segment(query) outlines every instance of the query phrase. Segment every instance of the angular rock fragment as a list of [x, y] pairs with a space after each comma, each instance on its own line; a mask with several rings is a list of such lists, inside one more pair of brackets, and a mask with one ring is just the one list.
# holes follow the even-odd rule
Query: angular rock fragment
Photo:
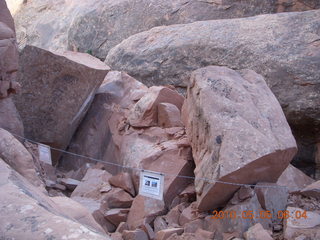
[[104, 217], [113, 224], [118, 227], [118, 225], [122, 222], [126, 222], [129, 209], [119, 208], [114, 208], [109, 210], [104, 213]]
[[[158, 125], [158, 113], [160, 108], [160, 121], [161, 119], [161, 113], [164, 118], [169, 116], [163, 116], [165, 113], [163, 112], [169, 109], [163, 109], [158, 107], [160, 103], [168, 103], [172, 104], [178, 108], [178, 110], [181, 110], [184, 100], [184, 98], [175, 91], [171, 89], [164, 87], [151, 87], [146, 95], [141, 98], [134, 107], [131, 112], [128, 119], [130, 124], [135, 127], [149, 127]], [[169, 111], [173, 111], [171, 108]], [[167, 124], [170, 126], [170, 123]]]
[[130, 209], [130, 211], [128, 217], [127, 222], [129, 229], [135, 229], [143, 225], [143, 223], [149, 223], [153, 222], [155, 218], [163, 213], [165, 213], [165, 207], [164, 202], [156, 199], [151, 198], [138, 195], [134, 200]]
[[67, 186], [65, 187], [71, 191], [75, 190], [75, 189], [80, 183], [80, 181], [70, 178], [61, 178], [57, 180], [59, 181], [58, 182], [65, 186]]
[[155, 218], [154, 223], [154, 229], [155, 233], [161, 230], [167, 229], [168, 227], [168, 225], [164, 217], [165, 216], [159, 216]]
[[167, 228], [169, 229], [165, 229], [157, 232], [155, 236], [155, 240], [165, 240], [167, 239], [172, 235], [176, 233], [176, 234], [181, 235], [183, 232], [183, 228]]
[[124, 230], [122, 235], [124, 240], [148, 240], [148, 236], [147, 235], [144, 231], [140, 229], [137, 229], [132, 231], [126, 230]]
[[[88, 109], [97, 89], [102, 82], [105, 76], [109, 72], [109, 67], [97, 59], [87, 54], [71, 52], [51, 52], [32, 46], [26, 46], [21, 53], [18, 80], [23, 85], [21, 95], [15, 97], [14, 101], [20, 114], [24, 124], [26, 137], [38, 142], [41, 142], [56, 148], [66, 149], [72, 136]], [[61, 153], [56, 151], [52, 153], [54, 161], [56, 162]]]
[[[263, 181], [270, 182], [275, 182], [288, 165], [297, 151], [296, 143], [279, 103], [266, 84], [262, 76], [250, 70], [244, 70], [239, 72], [223, 67], [211, 66], [193, 71], [190, 81], [186, 103], [186, 108], [183, 109], [188, 117], [187, 128], [187, 133], [192, 146], [194, 160], [196, 165], [195, 174], [196, 178], [195, 185], [198, 196], [198, 210], [208, 210], [224, 205], [238, 188], [238, 186], [219, 183], [209, 183], [210, 180], [217, 180], [234, 183], [253, 184]], [[209, 181], [200, 180], [204, 178]]]
[[113, 186], [116, 187], [121, 188], [127, 192], [131, 194], [131, 196], [135, 197], [135, 191], [131, 176], [129, 173], [123, 172], [115, 176], [113, 176], [109, 179], [109, 183]]
[[151, 226], [149, 225], [151, 224], [145, 223], [140, 227], [143, 231], [145, 231], [148, 236], [149, 239], [151, 240], [155, 239], [155, 234]]
[[258, 223], [248, 229], [248, 231], [244, 233], [244, 236], [246, 240], [255, 240], [259, 239], [264, 240], [270, 240], [274, 239], [270, 236], [269, 232], [264, 229], [260, 223]]
[[105, 199], [107, 204], [109, 208], [130, 208], [132, 204], [133, 200], [133, 199], [130, 194], [127, 193], [127, 192], [122, 189], [118, 188], [114, 188], [114, 189], [107, 193]]
[[313, 183], [315, 181], [314, 180], [292, 165], [290, 163], [289, 165], [277, 180], [277, 185], [287, 187], [290, 193], [297, 192], [298, 192], [307, 186]]
[[183, 127], [183, 124], [181, 120], [180, 111], [175, 105], [168, 103], [160, 103], [158, 106], [158, 125], [161, 127], [167, 128], [172, 127]]
[[278, 224], [282, 222], [282, 220], [279, 216], [280, 212], [282, 212], [286, 210], [288, 197], [289, 195], [288, 190], [286, 187], [282, 187], [274, 183], [257, 183], [254, 190], [256, 194], [260, 204], [262, 208], [268, 211], [270, 211], [272, 218], [271, 218], [273, 223], [278, 223]]

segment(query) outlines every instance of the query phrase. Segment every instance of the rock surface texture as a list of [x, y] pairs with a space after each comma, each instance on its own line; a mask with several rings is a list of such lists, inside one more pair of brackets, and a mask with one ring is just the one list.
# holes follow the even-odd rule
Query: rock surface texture
[[[54, 147], [65, 149], [68, 145], [71, 138], [77, 127], [88, 109], [97, 89], [110, 69], [106, 65], [97, 59], [87, 54], [77, 53], [71, 52], [55, 53], [31, 46], [27, 46], [21, 53], [20, 59], [21, 63], [19, 70], [18, 78], [23, 87], [22, 93], [14, 98], [17, 108], [21, 115], [25, 128], [25, 136], [33, 140], [44, 143]], [[57, 152], [54, 152], [53, 158], [57, 159]]]
[[125, 71], [132, 76], [148, 85], [172, 84], [176, 86], [186, 86], [191, 72], [196, 69], [210, 65], [226, 66], [233, 69], [251, 69], [264, 76], [267, 83], [279, 101], [291, 126], [308, 126], [305, 131], [311, 132], [319, 131], [320, 121], [320, 111], [318, 101], [319, 97], [320, 75], [318, 69], [320, 68], [319, 27], [320, 10], [303, 12], [274, 14], [238, 19], [204, 21], [181, 25], [175, 25], [155, 28], [132, 36], [110, 50], [105, 62], [113, 69]]
[[73, 239], [109, 239], [109, 237], [102, 232], [101, 228], [94, 220], [88, 211], [81, 206], [76, 205], [72, 200], [65, 198], [57, 199], [55, 198], [51, 199], [37, 189], [0, 159], [0, 188], [1, 192], [0, 211], [1, 215], [0, 224], [0, 237], [4, 239]]
[[157, 26], [187, 23], [204, 20], [232, 18], [253, 16], [254, 15], [287, 11], [299, 11], [320, 8], [320, 4], [316, 0], [312, 0], [311, 3], [303, 5], [299, 0], [273, 0], [269, 1], [251, 0], [238, 1], [236, 0], [222, 0], [216, 1], [206, 0], [202, 1], [196, 0], [164, 0], [160, 1], [154, 0], [84, 0], [80, 2], [75, 0], [53, 2], [49, 0], [31, 0], [21, 4], [21, 9], [15, 15], [15, 19], [17, 23], [18, 40], [21, 48], [28, 44], [51, 50], [77, 50], [81, 52], [89, 52], [100, 58], [105, 58], [109, 50], [123, 40], [136, 33], [148, 30]]
[[184, 109], [185, 122], [189, 139], [191, 143], [194, 160], [196, 165], [195, 174], [196, 178], [195, 185], [198, 195], [198, 206], [200, 210], [209, 210], [219, 206], [223, 206], [232, 196], [238, 186], [216, 183], [200, 180], [203, 178], [237, 183], [254, 184], [260, 181], [275, 182], [288, 165], [297, 151], [296, 144], [279, 103], [266, 84], [262, 76], [250, 70], [244, 70], [239, 72], [223, 67], [211, 66], [194, 71], [191, 77]]

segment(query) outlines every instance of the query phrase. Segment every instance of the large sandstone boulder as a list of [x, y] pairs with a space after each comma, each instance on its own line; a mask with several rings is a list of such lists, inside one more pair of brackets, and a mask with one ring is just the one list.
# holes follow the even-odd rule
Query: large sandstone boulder
[[95, 222], [90, 214], [85, 208], [69, 199], [62, 197], [52, 199], [45, 195], [36, 188], [30, 184], [20, 175], [12, 169], [0, 159], [0, 189], [1, 193], [0, 210], [1, 217], [0, 220], [0, 236], [4, 239], [85, 239], [109, 239], [109, 237], [103, 233], [101, 227]]
[[16, 171], [24, 177], [33, 184], [37, 186], [42, 186], [44, 185], [40, 179], [38, 173], [37, 173], [35, 164], [32, 156], [28, 151], [22, 144], [22, 143], [6, 130], [0, 128], [0, 157]]
[[192, 71], [205, 66], [212, 65], [226, 66], [233, 69], [251, 69], [264, 76], [268, 85], [278, 99], [294, 132], [299, 144], [299, 152], [296, 158], [296, 162], [307, 162], [309, 166], [314, 164], [314, 143], [319, 141], [319, 137], [316, 133], [320, 130], [320, 105], [317, 101], [320, 97], [319, 85], [320, 73], [319, 26], [320, 10], [295, 13], [285, 13], [259, 16], [241, 19], [203, 21], [194, 23], [154, 28], [146, 32], [139, 33], [125, 40], [108, 52], [106, 62], [112, 69], [125, 71], [132, 76], [148, 85], [156, 85], [171, 84], [185, 87]]
[[242, 1], [234, 0], [217, 0], [219, 1], [206, 0], [202, 1], [198, 0], [120, 0], [83, 0], [81, 1], [73, 0], [53, 2], [49, 0], [33, 0], [21, 5], [21, 9], [15, 16], [17, 27], [18, 38], [21, 46], [28, 44], [51, 50], [62, 49], [77, 50], [81, 52], [89, 52], [100, 58], [105, 58], [109, 50], [123, 40], [136, 33], [148, 30], [156, 26], [195, 22], [201, 20], [231, 18], [251, 16], [261, 14], [288, 11], [299, 11], [319, 8], [320, 4], [316, 0], [312, 0], [311, 3], [303, 5], [300, 0], [273, 0], [269, 1], [253, 0], [246, 0]]
[[259, 182], [275, 182], [288, 165], [297, 151], [296, 144], [288, 124], [277, 100], [266, 84], [262, 76], [250, 70], [236, 71], [223, 67], [211, 66], [194, 71], [191, 77], [186, 100], [183, 111], [184, 119], [191, 144], [194, 160], [196, 165], [195, 174], [195, 185], [198, 195], [198, 209], [203, 210], [208, 210], [224, 205], [239, 186], [210, 182], [216, 180], [235, 183], [252, 184]]
[[[21, 115], [25, 128], [25, 135], [32, 140], [48, 144], [53, 147], [65, 149], [68, 145], [73, 134], [89, 107], [92, 100], [97, 89], [110, 69], [106, 65], [97, 59], [87, 54], [68, 52], [51, 52], [32, 46], [27, 46], [22, 52], [20, 57], [19, 80], [23, 87], [22, 93], [14, 98], [17, 108]], [[60, 153], [55, 151], [52, 155], [56, 160]]]
[[11, 97], [7, 97], [9, 98], [0, 99], [0, 128], [2, 128], [14, 134], [16, 134], [20, 136], [24, 136], [24, 128], [20, 115], [17, 110], [15, 106]]

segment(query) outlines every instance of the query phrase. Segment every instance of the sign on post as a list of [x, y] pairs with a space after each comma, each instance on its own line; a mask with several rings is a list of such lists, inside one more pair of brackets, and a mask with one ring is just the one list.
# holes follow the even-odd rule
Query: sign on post
[[144, 170], [142, 170], [140, 174], [139, 194], [143, 195], [144, 196], [154, 198], [159, 200], [163, 200], [164, 177], [164, 175], [160, 173]]
[[39, 160], [46, 163], [50, 165], [52, 165], [51, 153], [50, 146], [49, 146], [42, 144], [38, 144], [38, 150], [39, 156]]

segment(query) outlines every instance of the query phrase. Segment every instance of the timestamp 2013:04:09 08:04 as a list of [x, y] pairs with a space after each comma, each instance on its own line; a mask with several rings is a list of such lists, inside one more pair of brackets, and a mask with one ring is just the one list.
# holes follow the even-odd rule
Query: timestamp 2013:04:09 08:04
[[305, 211], [296, 211], [293, 213], [286, 210], [287, 211], [282, 211], [274, 212], [275, 216], [273, 216], [272, 212], [263, 210], [257, 211], [253, 211], [249, 210], [247, 211], [243, 211], [240, 213], [236, 211], [230, 210], [232, 211], [221, 211], [214, 210], [212, 213], [211, 219], [227, 219], [225, 218], [234, 219], [240, 219], [238, 218], [247, 219], [258, 219], [256, 218], [263, 219], [270, 219], [274, 217], [280, 219], [285, 219], [292, 218], [299, 219], [303, 218], [306, 219], [307, 217], [307, 212]]

